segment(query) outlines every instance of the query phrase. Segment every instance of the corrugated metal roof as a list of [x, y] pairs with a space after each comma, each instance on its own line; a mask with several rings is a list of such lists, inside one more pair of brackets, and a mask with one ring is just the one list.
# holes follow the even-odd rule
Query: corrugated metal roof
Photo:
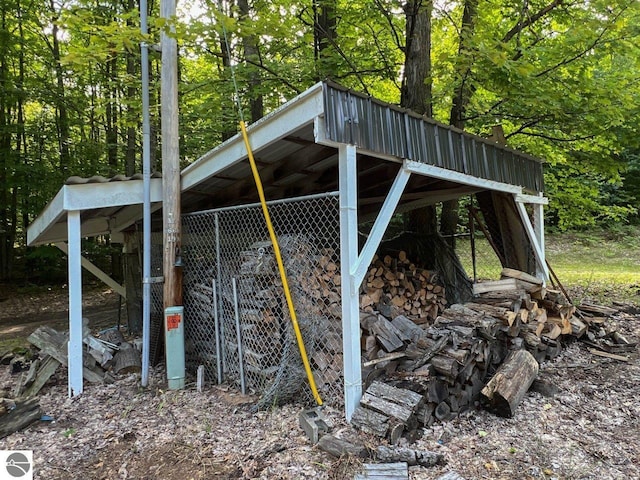
[[[98, 175], [96, 175], [89, 177], [71, 176], [65, 181], [65, 185], [77, 185], [101, 183], [105, 183], [136, 180], [143, 180], [143, 173], [137, 173], [130, 177], [120, 174], [114, 176], [110, 178]], [[151, 173], [151, 178], [161, 178], [162, 176], [160, 172]]]
[[352, 144], [369, 151], [432, 165], [481, 178], [524, 187], [535, 192], [542, 192], [544, 188], [542, 161], [523, 153], [441, 123], [359, 93], [353, 92], [335, 84], [324, 82], [323, 89], [326, 137], [336, 142]]

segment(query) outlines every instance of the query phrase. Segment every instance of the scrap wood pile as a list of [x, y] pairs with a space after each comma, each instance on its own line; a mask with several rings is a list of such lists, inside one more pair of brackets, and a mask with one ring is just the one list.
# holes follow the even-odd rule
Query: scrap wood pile
[[409, 316], [400, 308], [388, 308], [372, 312], [361, 312], [364, 394], [352, 417], [352, 423], [363, 431], [387, 438], [394, 444], [402, 436], [410, 438], [419, 426], [429, 426], [437, 420], [448, 421], [480, 401], [496, 414], [512, 417], [517, 406], [537, 376], [539, 362], [556, 357], [561, 352], [563, 340], [580, 338], [595, 348], [590, 351], [614, 358], [619, 356], [605, 350], [628, 351], [636, 346], [617, 332], [605, 329], [603, 315], [612, 315], [616, 310], [595, 306], [579, 311], [558, 292], [544, 288], [539, 280], [522, 272], [504, 268], [502, 280], [489, 287], [472, 302], [452, 305], [428, 325]]
[[[2, 392], [0, 400], [0, 439], [27, 426], [40, 418], [41, 413], [36, 395], [51, 379], [60, 365], [68, 366], [67, 346], [69, 334], [60, 332], [48, 326], [41, 326], [27, 338], [33, 348], [4, 354], [0, 360], [0, 364], [8, 366], [15, 377], [12, 391]], [[139, 372], [141, 367], [140, 352], [130, 343], [126, 341], [119, 330], [111, 329], [102, 332], [99, 338], [91, 336], [85, 323], [83, 343], [85, 347], [83, 353], [83, 376], [86, 381], [94, 383], [110, 383], [114, 380], [111, 374]]]

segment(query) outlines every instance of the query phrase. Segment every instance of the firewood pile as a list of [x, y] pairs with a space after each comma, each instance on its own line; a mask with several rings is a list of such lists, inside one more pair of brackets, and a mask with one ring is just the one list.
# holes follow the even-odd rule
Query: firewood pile
[[[20, 353], [9, 352], [0, 358], [0, 364], [9, 365], [16, 378], [12, 391], [4, 393], [0, 399], [0, 438], [26, 427], [41, 417], [41, 413], [38, 402], [37, 395], [50, 380], [61, 365], [68, 366], [67, 345], [69, 335], [47, 326], [41, 326], [27, 338], [33, 347]], [[139, 372], [141, 368], [141, 358], [139, 350], [125, 340], [121, 332], [115, 329], [106, 330], [98, 337], [91, 335], [86, 325], [84, 329], [83, 374], [84, 380], [93, 383], [111, 383], [115, 380], [112, 374]]]
[[407, 254], [403, 251], [398, 251], [397, 259], [387, 254], [382, 258], [375, 256], [369, 271], [360, 300], [360, 308], [366, 312], [373, 312], [380, 303], [400, 309], [405, 315], [409, 315], [418, 323], [423, 323], [434, 320], [445, 308], [446, 302], [444, 287], [439, 284], [436, 273], [416, 266], [407, 258]]
[[[240, 252], [238, 266], [226, 275], [236, 278], [237, 285], [237, 303], [242, 330], [243, 359], [247, 385], [260, 393], [277, 392], [279, 401], [285, 401], [287, 390], [293, 386], [281, 372], [285, 369], [292, 369], [299, 364], [281, 282], [271, 241], [257, 241]], [[303, 335], [318, 388], [321, 393], [333, 395], [341, 391], [341, 379], [343, 366], [341, 325], [341, 276], [338, 252], [334, 248], [319, 247], [314, 240], [304, 235], [282, 235], [280, 245], [299, 323], [303, 331]], [[446, 303], [444, 287], [439, 284], [437, 274], [413, 264], [404, 251], [392, 256], [374, 257], [361, 291], [361, 309], [366, 312], [398, 310], [410, 316], [417, 324], [431, 322], [444, 310]], [[215, 359], [213, 319], [213, 292], [209, 279], [207, 284], [199, 282], [186, 284], [185, 295], [189, 308], [198, 312], [199, 322], [189, 322], [189, 336], [187, 343], [187, 363], [213, 365]], [[223, 340], [229, 372], [238, 375], [237, 341], [231, 324], [226, 326]], [[225, 282], [220, 285], [222, 310], [225, 318], [233, 318], [235, 301], [230, 282]], [[295, 375], [304, 381], [301, 369]], [[271, 405], [273, 400], [267, 398], [264, 405]]]
[[451, 305], [429, 324], [405, 314], [407, 310], [393, 306], [383, 311], [361, 312], [364, 395], [352, 418], [352, 423], [363, 431], [390, 439], [394, 444], [402, 436], [411, 437], [419, 426], [431, 426], [436, 420], [447, 421], [481, 402], [501, 416], [511, 416], [538, 373], [538, 363], [556, 357], [561, 351], [563, 341], [579, 338], [594, 347], [592, 353], [620, 359], [624, 358], [611, 351], [628, 351], [636, 347], [615, 332], [605, 330], [601, 313], [612, 314], [616, 310], [593, 306], [591, 312], [578, 311], [564, 299], [560, 292], [545, 289], [537, 279], [521, 272], [504, 268], [502, 281], [488, 288], [472, 302]]

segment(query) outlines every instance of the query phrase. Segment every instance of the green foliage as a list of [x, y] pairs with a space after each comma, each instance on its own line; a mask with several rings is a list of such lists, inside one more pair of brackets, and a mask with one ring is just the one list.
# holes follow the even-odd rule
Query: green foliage
[[[137, 6], [128, 0], [110, 2], [24, 3], [20, 0], [7, 0], [1, 4], [0, 51], [0, 128], [0, 226], [0, 244], [7, 246], [18, 266], [30, 263], [40, 270], [48, 261], [56, 271], [60, 260], [46, 251], [24, 249], [26, 228], [70, 174], [88, 176], [140, 171], [140, 117], [139, 42], [158, 43], [161, 31], [178, 38], [180, 58], [181, 159], [185, 166], [236, 131], [235, 76], [245, 119], [253, 102], [260, 98], [267, 113], [324, 77], [392, 103], [399, 103], [405, 57], [406, 26], [405, 3], [397, 0], [356, 1], [327, 0], [292, 3], [286, 0], [253, 0], [244, 15], [239, 1], [197, 0], [179, 3], [179, 17], [167, 20], [159, 18], [157, 1], [149, 19], [150, 33], [145, 39], [140, 33]], [[463, 84], [469, 92], [463, 121], [466, 130], [486, 136], [493, 125], [502, 124], [509, 144], [546, 160], [547, 196], [552, 200], [546, 214], [549, 226], [559, 230], [592, 228], [602, 225], [615, 230], [640, 220], [640, 137], [636, 120], [640, 114], [640, 3], [634, 0], [595, 0], [588, 2], [555, 2], [548, 0], [478, 2], [474, 29], [465, 38], [468, 48], [459, 50], [464, 0], [433, 3], [431, 26], [431, 59], [432, 104], [435, 119], [449, 123], [454, 94]], [[321, 55], [314, 46], [318, 8], [326, 8], [336, 28]], [[152, 51], [150, 61], [153, 132], [159, 132], [159, 55]], [[252, 41], [258, 53], [252, 56], [245, 51]], [[157, 135], [153, 137], [155, 152], [160, 151]]]

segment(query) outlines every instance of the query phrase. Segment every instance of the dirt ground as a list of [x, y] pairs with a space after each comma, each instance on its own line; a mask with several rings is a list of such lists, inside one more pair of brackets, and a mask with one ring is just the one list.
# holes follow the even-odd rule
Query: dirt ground
[[[355, 462], [347, 459], [337, 460], [313, 447], [298, 425], [298, 415], [304, 405], [291, 405], [260, 412], [252, 412], [253, 397], [240, 395], [232, 386], [209, 386], [199, 394], [192, 382], [182, 391], [168, 391], [162, 369], [153, 370], [149, 388], [141, 389], [137, 375], [122, 376], [112, 385], [88, 385], [81, 396], [67, 399], [66, 370], [60, 369], [39, 396], [43, 412], [54, 418], [51, 422], [37, 422], [26, 429], [0, 440], [0, 449], [33, 449], [35, 478], [44, 480], [93, 479], [336, 479], [351, 478]], [[410, 467], [410, 479], [434, 479], [451, 470], [468, 479], [640, 479], [640, 360], [636, 350], [628, 363], [592, 356], [583, 344], [573, 341], [555, 361], [542, 364], [540, 377], [558, 387], [558, 393], [551, 398], [530, 391], [512, 419], [500, 418], [476, 408], [456, 420], [428, 428], [412, 448], [442, 452], [447, 463], [433, 468]], [[0, 339], [23, 336], [45, 321], [58, 329], [66, 323], [66, 297], [63, 291], [20, 297], [1, 295], [5, 300], [0, 303]], [[99, 290], [88, 293], [85, 312], [93, 327], [116, 325], [119, 303], [114, 293]], [[634, 342], [640, 338], [640, 318], [633, 309], [612, 320], [622, 334]], [[341, 409], [328, 405], [324, 411], [332, 422], [334, 435], [358, 435], [344, 422]], [[0, 366], [0, 390], [10, 388], [14, 379], [7, 366]], [[360, 434], [360, 438], [374, 448], [378, 441]]]

